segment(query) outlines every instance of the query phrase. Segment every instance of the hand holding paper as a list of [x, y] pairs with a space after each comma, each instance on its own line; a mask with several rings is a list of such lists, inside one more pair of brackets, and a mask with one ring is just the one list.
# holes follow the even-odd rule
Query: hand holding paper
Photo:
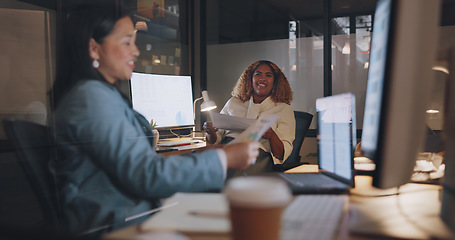
[[219, 129], [232, 130], [244, 130], [246, 129], [253, 124], [256, 120], [257, 119], [249, 119], [240, 117], [232, 116], [226, 114], [222, 114], [214, 112], [209, 112], [212, 121], [214, 126]]
[[249, 142], [254, 141], [258, 141], [267, 130], [278, 120], [279, 116], [274, 114], [270, 114], [268, 115], [261, 115], [255, 122], [237, 137], [232, 141], [229, 143]]

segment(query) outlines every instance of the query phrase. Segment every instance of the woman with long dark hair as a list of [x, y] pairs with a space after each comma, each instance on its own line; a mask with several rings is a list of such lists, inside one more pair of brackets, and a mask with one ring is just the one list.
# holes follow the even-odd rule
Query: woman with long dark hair
[[81, 8], [69, 15], [64, 50], [53, 92], [56, 107], [51, 125], [56, 138], [57, 154], [52, 163], [52, 170], [56, 176], [63, 217], [63, 229], [72, 233], [85, 233], [93, 231], [114, 229], [144, 219], [143, 214], [160, 206], [160, 199], [168, 197], [177, 192], [219, 191], [224, 185], [227, 168], [244, 169], [258, 156], [258, 143], [243, 143], [202, 151], [197, 153], [164, 157], [156, 153], [146, 136], [151, 130], [145, 118], [133, 110], [130, 103], [115, 86], [117, 81], [128, 80], [131, 76], [139, 51], [135, 44], [135, 31], [132, 19], [129, 15], [116, 16], [111, 8]]

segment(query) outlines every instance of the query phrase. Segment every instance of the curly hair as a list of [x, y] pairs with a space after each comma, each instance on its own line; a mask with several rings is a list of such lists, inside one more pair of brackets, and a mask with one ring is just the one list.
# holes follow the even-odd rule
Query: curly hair
[[274, 78], [274, 85], [272, 90], [270, 96], [273, 102], [277, 103], [282, 102], [290, 105], [293, 95], [290, 85], [287, 79], [283, 73], [277, 65], [270, 61], [266, 60], [260, 60], [255, 62], [254, 62], [247, 67], [241, 75], [233, 89], [231, 95], [238, 98], [244, 102], [248, 101], [251, 97], [253, 93], [253, 85], [252, 80], [253, 74], [258, 67], [262, 64], [267, 64], [272, 69]]

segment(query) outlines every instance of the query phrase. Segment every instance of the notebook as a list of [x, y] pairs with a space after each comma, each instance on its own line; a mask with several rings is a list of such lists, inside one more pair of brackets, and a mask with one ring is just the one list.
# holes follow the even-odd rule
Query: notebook
[[294, 194], [331, 193], [347, 193], [350, 188], [354, 187], [354, 152], [356, 144], [356, 125], [355, 102], [355, 95], [351, 93], [345, 93], [322, 98], [316, 100], [317, 125], [318, 129], [318, 161], [319, 171], [312, 173], [278, 173], [278, 176], [286, 181]]

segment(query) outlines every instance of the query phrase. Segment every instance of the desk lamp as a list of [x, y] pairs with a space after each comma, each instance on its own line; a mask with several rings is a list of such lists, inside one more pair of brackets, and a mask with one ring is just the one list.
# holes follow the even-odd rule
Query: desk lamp
[[194, 118], [196, 117], [195, 110], [196, 102], [203, 99], [204, 100], [202, 104], [201, 105], [201, 111], [203, 112], [212, 110], [216, 108], [217, 107], [214, 101], [213, 101], [209, 99], [207, 91], [203, 90], [205, 91], [202, 91], [202, 97], [200, 97], [194, 100], [193, 107], [194, 114]]
[[207, 91], [203, 90], [205, 91], [202, 91], [202, 94], [204, 102], [201, 105], [201, 112], [208, 111], [215, 109], [217, 107], [214, 101], [213, 101], [209, 99]]
[[208, 94], [206, 90], [205, 90], [203, 91], [202, 92], [202, 97], [200, 97], [194, 100], [193, 107], [193, 112], [194, 120], [196, 120], [196, 116], [195, 112], [196, 106], [196, 102], [203, 99], [203, 103], [201, 105], [201, 112], [211, 111], [217, 107], [214, 101], [210, 100]]

